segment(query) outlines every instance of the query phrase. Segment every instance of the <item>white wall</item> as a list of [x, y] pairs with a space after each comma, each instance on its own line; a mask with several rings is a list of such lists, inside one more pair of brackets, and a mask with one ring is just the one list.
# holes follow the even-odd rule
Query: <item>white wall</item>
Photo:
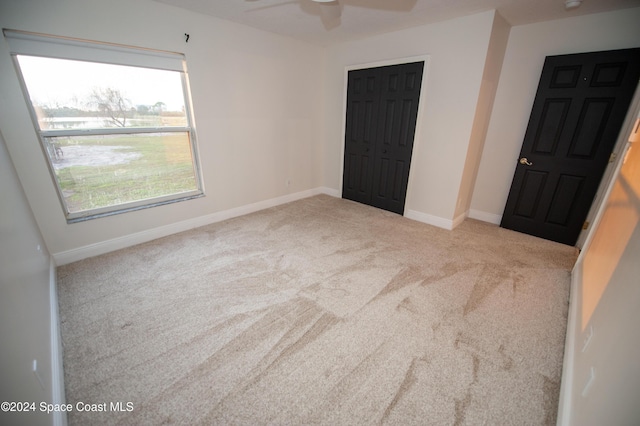
[[466, 159], [454, 216], [457, 220], [466, 218], [469, 212], [471, 201], [488, 127], [505, 54], [511, 26], [498, 13], [494, 21], [483, 74], [481, 86]]
[[[54, 380], [54, 374], [61, 371], [52, 366], [51, 292], [50, 258], [25, 197], [7, 152], [4, 140], [0, 133], [0, 192], [3, 198], [0, 207], [0, 401], [24, 401], [53, 403], [54, 387], [60, 384]], [[7, 425], [51, 425], [52, 417], [42, 413], [37, 405], [38, 411], [31, 413], [0, 413], [0, 424]], [[41, 383], [32, 370], [34, 358], [37, 362]]]
[[511, 29], [503, 66], [471, 204], [471, 209], [498, 223], [502, 215], [517, 162], [542, 68], [545, 56], [636, 47], [640, 46], [640, 7], [608, 13], [596, 14], [515, 27]]
[[[0, 3], [0, 27], [181, 52], [186, 55], [195, 114], [195, 119], [206, 197], [194, 200], [68, 225], [65, 220], [27, 109], [5, 41], [0, 39], [0, 127], [26, 194], [49, 250], [54, 256], [151, 230], [189, 221], [219, 212], [320, 187], [322, 174], [323, 110], [323, 49], [246, 27], [147, 0], [26, 0]], [[185, 43], [184, 33], [190, 33], [189, 43]]]
[[324, 186], [341, 191], [342, 178], [344, 134], [345, 67], [362, 64], [368, 64], [418, 56], [429, 56], [428, 65], [423, 83], [423, 96], [420, 106], [422, 111], [417, 124], [406, 204], [406, 209], [424, 217], [449, 221], [453, 220], [478, 100], [495, 13], [492, 11], [443, 22], [386, 34], [328, 48], [325, 80], [326, 100], [325, 106], [326, 124], [326, 138], [324, 142]]
[[640, 252], [640, 130], [636, 126], [637, 138], [610, 187], [607, 197], [592, 231], [573, 271], [571, 302], [567, 334], [559, 415], [559, 425], [637, 424], [640, 418], [640, 407], [637, 402], [640, 391], [640, 313], [637, 308], [640, 304], [640, 265], [638, 261]]

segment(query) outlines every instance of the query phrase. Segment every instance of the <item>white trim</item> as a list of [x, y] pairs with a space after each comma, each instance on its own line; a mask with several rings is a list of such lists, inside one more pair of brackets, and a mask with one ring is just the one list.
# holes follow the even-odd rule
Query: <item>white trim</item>
[[468, 217], [469, 211], [465, 211], [464, 213], [460, 215], [453, 219], [452, 224], [452, 229], [454, 229], [458, 226]]
[[575, 348], [578, 323], [578, 310], [581, 305], [577, 299], [582, 279], [581, 263], [573, 268], [571, 279], [571, 285], [569, 297], [569, 308], [567, 326], [566, 330], [565, 345], [561, 381], [557, 418], [556, 422], [557, 426], [567, 426], [571, 424], [571, 413], [573, 389], [573, 380], [575, 364]]
[[[457, 224], [454, 220], [447, 219], [421, 212], [413, 210], [406, 210], [404, 216], [404, 217], [441, 228], [448, 230], [452, 230]], [[456, 218], [456, 222], [457, 220], [460, 218]]]
[[52, 254], [55, 264], [59, 266], [124, 248], [195, 228], [222, 221], [279, 205], [320, 194], [324, 194], [332, 196], [339, 197], [338, 191], [330, 188], [321, 187], [286, 195], [226, 210], [139, 232], [73, 249]]
[[10, 53], [17, 54], [104, 63], [168, 70], [180, 72], [185, 72], [185, 57], [182, 53], [165, 51], [103, 42], [78, 39], [16, 30], [4, 29], [3, 34], [9, 45]]
[[[56, 266], [53, 257], [50, 256], [50, 264], [49, 268], [50, 272], [49, 285], [50, 313], [50, 331], [51, 375], [51, 384], [52, 404], [57, 405], [61, 405], [65, 403], [64, 373], [63, 366], [63, 353], [58, 306]], [[67, 426], [67, 421], [66, 412], [61, 411], [54, 411], [52, 415], [52, 422], [53, 426]]]
[[342, 198], [341, 193], [339, 190], [331, 188], [325, 187], [320, 187], [315, 189], [319, 193], [331, 196], [337, 198]]
[[41, 135], [45, 138], [66, 137], [115, 135], [119, 135], [157, 133], [187, 133], [191, 131], [191, 127], [175, 126], [162, 126], [160, 127], [98, 127], [83, 129], [64, 129], [40, 130]]
[[468, 217], [470, 218], [498, 225], [501, 223], [502, 215], [495, 214], [477, 210], [470, 208]]

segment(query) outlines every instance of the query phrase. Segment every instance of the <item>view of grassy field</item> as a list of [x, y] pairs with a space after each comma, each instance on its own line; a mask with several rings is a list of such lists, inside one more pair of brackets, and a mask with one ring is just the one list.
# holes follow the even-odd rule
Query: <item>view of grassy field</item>
[[57, 158], [52, 158], [56, 176], [70, 212], [75, 213], [98, 208], [196, 190], [197, 186], [192, 160], [191, 147], [188, 132], [170, 133], [48, 138], [48, 144], [59, 148]]

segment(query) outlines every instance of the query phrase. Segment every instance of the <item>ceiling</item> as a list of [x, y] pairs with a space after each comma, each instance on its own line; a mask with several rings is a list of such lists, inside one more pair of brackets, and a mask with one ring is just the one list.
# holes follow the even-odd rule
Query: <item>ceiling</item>
[[564, 0], [339, 0], [342, 17], [329, 21], [323, 20], [321, 14], [323, 6], [311, 0], [154, 0], [167, 4], [301, 40], [318, 45], [326, 45], [363, 38], [373, 35], [445, 20], [495, 9], [512, 25], [518, 25], [640, 6], [640, 0], [584, 0], [580, 6], [569, 10], [565, 9]]

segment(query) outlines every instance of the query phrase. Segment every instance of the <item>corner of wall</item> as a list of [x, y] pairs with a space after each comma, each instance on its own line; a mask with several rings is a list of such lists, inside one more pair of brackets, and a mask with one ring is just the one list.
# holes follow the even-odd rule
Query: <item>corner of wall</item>
[[468, 217], [474, 219], [498, 225], [501, 223], [502, 217], [501, 215], [486, 212], [474, 209], [470, 209]]
[[498, 83], [506, 51], [509, 33], [511, 27], [508, 23], [496, 10], [488, 43], [480, 90], [478, 94], [476, 109], [466, 154], [463, 173], [459, 188], [459, 201], [456, 206], [455, 217], [470, 209], [481, 160], [497, 90]]
[[409, 210], [405, 211], [404, 217], [424, 223], [430, 225], [445, 229], [450, 230], [454, 229], [458, 224], [454, 220], [448, 219], [414, 210]]
[[[57, 284], [56, 266], [53, 257], [50, 256], [49, 268], [50, 270], [50, 280], [49, 284], [50, 288], [50, 324], [51, 328], [50, 332], [51, 340], [51, 368], [52, 404], [57, 405], [65, 404], [64, 372], [63, 367], [63, 353], [58, 305]], [[52, 419], [53, 426], [67, 426], [67, 421], [66, 412], [62, 411], [54, 411]]]
[[[3, 382], [0, 391], [3, 401], [31, 401], [35, 403], [57, 403], [64, 400], [64, 391], [59, 322], [57, 307], [55, 266], [38, 228], [2, 136], [0, 133], [0, 191], [3, 195], [3, 203], [0, 208], [0, 305], [3, 316], [12, 320], [0, 322], [3, 348], [3, 355], [0, 359], [0, 373]], [[30, 412], [15, 412], [3, 413], [3, 421], [8, 424], [57, 425], [67, 424], [63, 414], [52, 416], [37, 409]]]

